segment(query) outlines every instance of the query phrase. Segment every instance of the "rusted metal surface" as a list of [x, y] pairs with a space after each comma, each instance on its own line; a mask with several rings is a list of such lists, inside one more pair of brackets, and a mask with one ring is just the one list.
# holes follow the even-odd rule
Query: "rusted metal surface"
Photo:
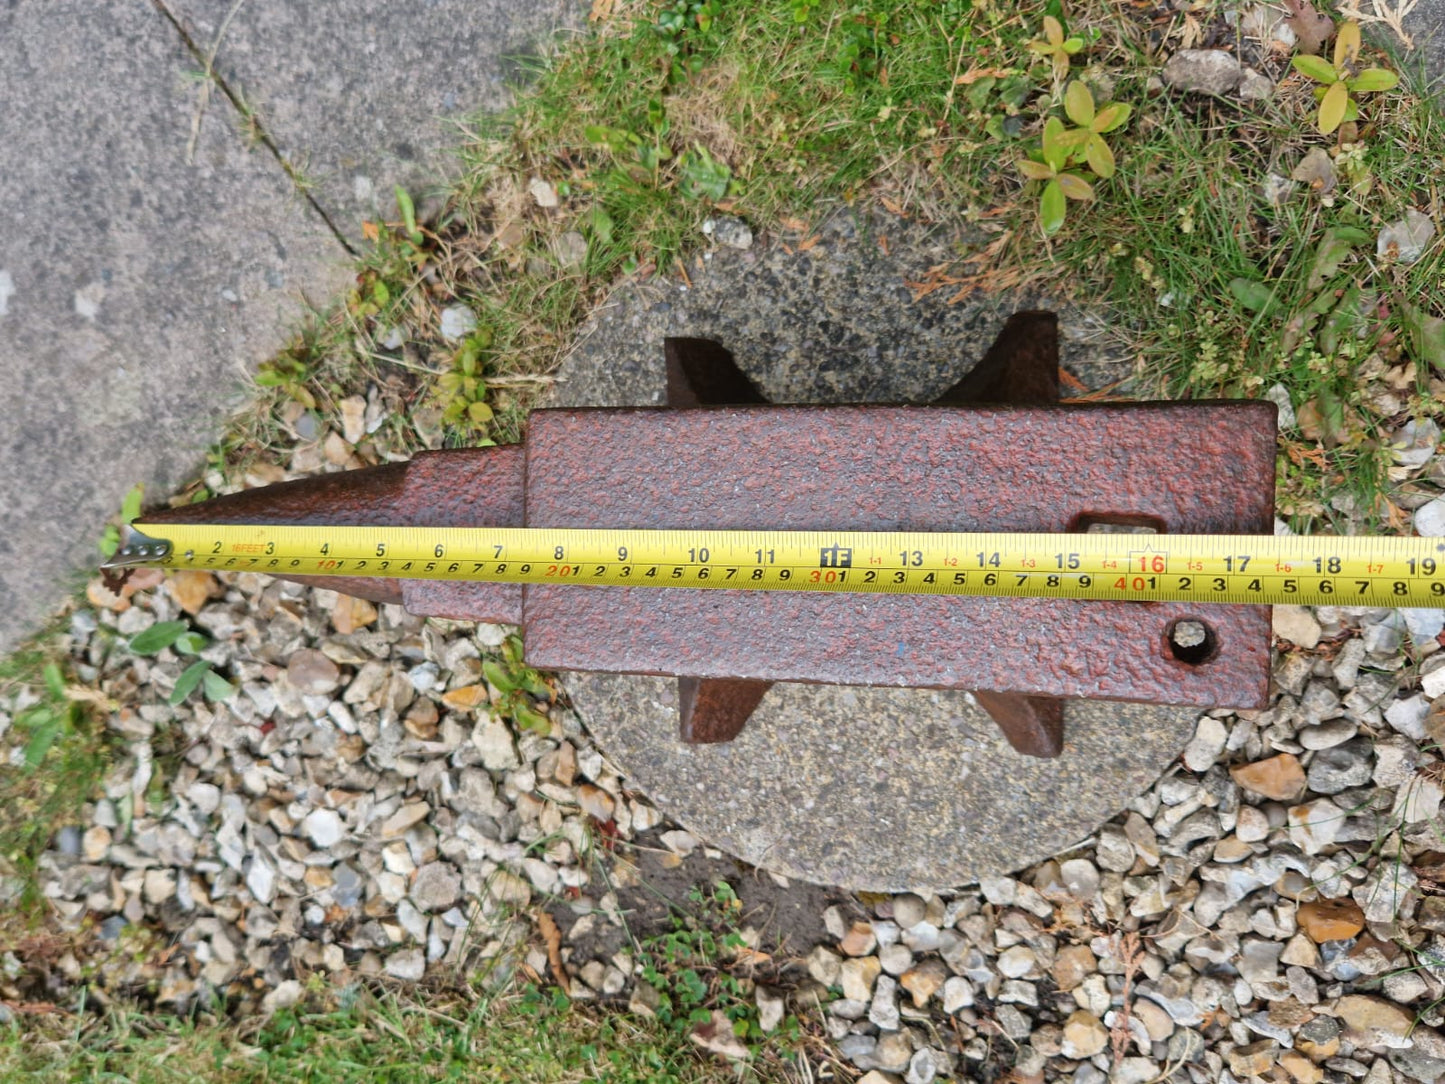
[[[736, 363], [730, 351], [710, 339], [670, 337], [664, 340], [664, 351], [667, 406], [676, 409], [707, 406], [732, 406], [767, 403], [766, 398]], [[767, 682], [719, 678], [679, 677], [679, 736], [686, 743], [730, 742], [739, 733], [772, 684]]]
[[[243, 524], [370, 526], [517, 526], [523, 523], [525, 457], [521, 446], [423, 452], [408, 462], [318, 476], [225, 495], [199, 504], [157, 511], [146, 516], [148, 522]], [[294, 580], [381, 602], [399, 603], [416, 614], [513, 624], [522, 620], [522, 588], [518, 585], [362, 577], [290, 577]]]
[[[1267, 533], [1272, 527], [1275, 407], [1268, 403], [1235, 403], [1020, 407], [757, 407], [704, 410], [541, 411], [533, 416], [528, 440], [527, 523], [561, 527], [772, 529], [1065, 532], [1087, 519], [1145, 516], [1175, 533]], [[527, 589], [523, 608], [529, 661], [541, 667], [787, 681], [950, 688], [1237, 707], [1261, 707], [1268, 687], [1269, 608], [1213, 607], [1202, 618], [1215, 633], [1219, 652], [1203, 665], [1184, 664], [1170, 652], [1166, 632], [1177, 619], [1201, 617], [1184, 604], [1095, 603], [1058, 600], [878, 596], [538, 586]]]
[[1026, 405], [1058, 402], [1060, 390], [1057, 316], [1051, 312], [1018, 312], [1010, 318], [984, 357], [956, 384], [933, 400], [933, 405], [1010, 404]]
[[731, 741], [738, 735], [773, 683], [766, 681], [727, 679], [709, 679], [684, 676], [678, 678], [680, 737], [686, 743], [715, 743]]
[[[1055, 403], [1060, 398], [1058, 321], [1054, 313], [1029, 311], [1012, 315], [985, 355], [964, 378], [934, 400], [934, 405], [996, 404], [1036, 405]], [[1036, 757], [1058, 757], [1063, 747], [1063, 700], [1048, 697], [974, 690], [978, 705], [991, 716], [1016, 751]]]
[[1063, 699], [974, 689], [973, 694], [979, 707], [990, 715], [1015, 750], [1026, 755], [1048, 758], [1059, 756], [1063, 749], [1064, 737]]
[[712, 340], [693, 338], [666, 338], [664, 342], [666, 382], [666, 403], [673, 408], [764, 404], [769, 402], [752, 381], [736, 364], [730, 352]]

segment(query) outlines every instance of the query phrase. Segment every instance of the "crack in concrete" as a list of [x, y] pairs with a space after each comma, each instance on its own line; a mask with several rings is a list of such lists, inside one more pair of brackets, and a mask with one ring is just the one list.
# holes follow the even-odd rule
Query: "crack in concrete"
[[358, 253], [300, 177], [297, 170], [283, 155], [258, 114], [246, 105], [244, 97], [219, 74], [208, 60], [208, 53], [187, 30], [178, 16], [168, 8], [164, 0], [152, 0], [153, 5], [161, 16], [172, 25], [187, 50], [200, 65], [203, 76], [208, 77], [227, 99], [239, 117], [254, 129], [258, 142], [266, 148], [286, 175], [296, 192], [320, 218], [335, 239], [350, 256], [357, 257]]

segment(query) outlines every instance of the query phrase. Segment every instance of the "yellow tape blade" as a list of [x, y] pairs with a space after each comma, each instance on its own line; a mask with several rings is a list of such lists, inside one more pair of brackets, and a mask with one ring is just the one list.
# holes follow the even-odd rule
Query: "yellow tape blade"
[[418, 578], [514, 583], [1034, 597], [1103, 600], [1426, 607], [1445, 607], [1445, 539], [1425, 538], [1084, 534], [760, 531], [191, 525], [137, 523], [111, 564], [307, 575]]

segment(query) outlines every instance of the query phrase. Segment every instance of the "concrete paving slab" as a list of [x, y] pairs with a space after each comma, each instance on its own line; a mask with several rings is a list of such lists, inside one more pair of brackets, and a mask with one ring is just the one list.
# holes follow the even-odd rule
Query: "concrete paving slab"
[[0, 375], [10, 406], [0, 427], [0, 501], [6, 527], [0, 535], [0, 650], [7, 649], [62, 601], [75, 570], [94, 568], [101, 528], [133, 484], [145, 481], [151, 494], [162, 494], [195, 472], [227, 413], [243, 401], [244, 371], [278, 347], [285, 329], [302, 311], [302, 291], [323, 302], [346, 279], [345, 251], [266, 151], [244, 147], [228, 103], [214, 102], [201, 121], [193, 157], [187, 157], [196, 103], [195, 64], [170, 22], [147, 0], [96, 5], [85, 0], [26, 0], [0, 7], [0, 98], [7, 106], [0, 114]]
[[[1403, 26], [1414, 42], [1415, 53], [1405, 53], [1405, 70], [1418, 63], [1438, 98], [1442, 79], [1445, 75], [1445, 0], [1419, 0], [1418, 5], [1403, 19]], [[1399, 51], [1402, 45], [1396, 36], [1385, 27], [1376, 25], [1372, 28], [1373, 36], [1391, 49]]]
[[369, 0], [282, 3], [254, 0], [163, 0], [200, 49], [210, 51], [219, 39], [214, 70], [254, 108], [282, 155], [312, 183], [312, 193], [339, 230], [354, 241], [360, 240], [362, 219], [395, 216], [394, 184], [401, 184], [412, 192], [445, 184], [457, 173], [453, 150], [461, 141], [460, 122], [477, 110], [502, 108], [522, 74], [518, 60], [560, 28], [581, 26], [589, 6], [577, 0], [421, 0], [415, 3], [379, 3]]

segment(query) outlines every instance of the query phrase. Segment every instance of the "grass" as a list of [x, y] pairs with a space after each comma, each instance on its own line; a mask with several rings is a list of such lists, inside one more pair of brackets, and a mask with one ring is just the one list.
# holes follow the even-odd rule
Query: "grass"
[[657, 1021], [570, 1002], [560, 994], [527, 985], [502, 996], [478, 996], [467, 990], [433, 990], [401, 997], [386, 990], [313, 991], [296, 1007], [282, 1009], [266, 1019], [187, 1018], [115, 1008], [95, 1015], [47, 1015], [0, 1029], [0, 1079], [42, 1081], [127, 1081], [133, 1084], [187, 1084], [201, 1077], [216, 1084], [307, 1082], [515, 1081], [519, 1084], [580, 1084], [583, 1080], [623, 1084], [709, 1084], [726, 1078]]
[[[1184, 398], [1257, 397], [1279, 385], [1300, 418], [1280, 439], [1278, 508], [1302, 532], [1405, 530], [1410, 506], [1434, 485], [1392, 464], [1388, 441], [1407, 420], [1440, 416], [1445, 391], [1431, 367], [1445, 367], [1445, 256], [1436, 244], [1414, 265], [1375, 255], [1375, 236], [1413, 205], [1438, 214], [1434, 183], [1445, 141], [1417, 75], [1398, 90], [1364, 97], [1359, 122], [1328, 138], [1316, 131], [1309, 80], [1289, 75], [1286, 56], [1253, 58], [1281, 82], [1272, 100], [1248, 105], [1150, 89], [1162, 55], [1186, 44], [1226, 43], [1251, 51], [1212, 4], [1154, 22], [1141, 7], [1045, 3], [770, 0], [598, 0], [596, 31], [537, 64], [533, 86], [506, 115], [478, 120], [462, 150], [463, 174], [445, 207], [423, 219], [402, 193], [397, 221], [369, 223], [354, 289], [302, 326], [289, 346], [261, 368], [256, 404], [213, 449], [209, 470], [177, 499], [201, 498], [244, 477], [274, 478], [328, 428], [339, 431], [343, 401], [366, 398], [382, 423], [351, 450], [359, 463], [379, 463], [426, 447], [514, 441], [582, 318], [626, 278], [684, 273], [709, 215], [732, 213], [790, 243], [805, 244], [818, 217], [839, 205], [875, 206], [985, 239], [956, 244], [957, 263], [919, 272], [926, 283], [966, 293], [1044, 279], [1059, 298], [1098, 307], [1137, 366], [1121, 394]], [[698, 1057], [689, 1033], [717, 1009], [758, 1053], [749, 1071], [757, 1080], [789, 1077], [787, 1054], [809, 1043], [809, 1028], [791, 1019], [781, 1039], [760, 1037], [747, 975], [728, 966], [727, 901], [716, 892], [702, 902], [716, 923], [686, 923], [639, 948], [646, 978], [663, 998], [651, 1018], [569, 1002], [558, 992], [524, 985], [486, 996], [463, 986], [405, 994], [309, 989], [305, 1003], [264, 1020], [181, 1019], [124, 1008], [32, 1015], [0, 1036], [0, 1077], [47, 1079], [193, 1079], [198, 1065], [217, 1081], [326, 1079], [725, 1080], [737, 1075], [725, 1062]], [[30, 915], [37, 913], [36, 863], [61, 826], [76, 822], [113, 756], [95, 707], [52, 633], [0, 665], [0, 710], [11, 714], [12, 766], [0, 773], [0, 853]], [[1039, 182], [1025, 182], [1016, 163], [1037, 153], [1045, 118], [1062, 116], [1067, 79], [1086, 79], [1097, 101], [1128, 102], [1132, 118], [1109, 137], [1119, 168], [1049, 236], [1039, 227]], [[1340, 180], [1331, 194], [1300, 186], [1278, 204], [1262, 192], [1270, 173], [1287, 176], [1313, 147], [1329, 153]], [[1060, 80], [1037, 49], [1049, 13], [1085, 44]], [[544, 680], [509, 655], [500, 664], [522, 710], [548, 695]], [[440, 335], [441, 311], [458, 304], [472, 311], [477, 329], [455, 340]]]

